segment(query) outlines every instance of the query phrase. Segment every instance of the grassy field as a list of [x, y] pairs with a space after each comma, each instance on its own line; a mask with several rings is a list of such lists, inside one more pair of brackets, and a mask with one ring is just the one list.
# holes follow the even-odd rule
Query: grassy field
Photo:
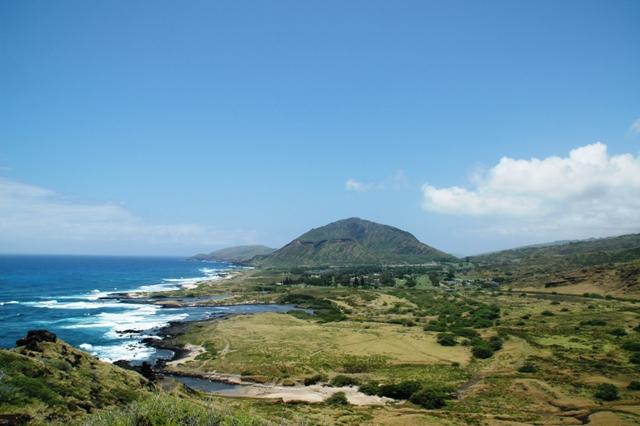
[[194, 343], [208, 348], [208, 352], [196, 360], [188, 363], [182, 368], [198, 371], [221, 371], [238, 374], [267, 376], [271, 380], [289, 379], [301, 382], [306, 376], [318, 373], [343, 373], [348, 371], [352, 365], [371, 365], [370, 370], [358, 374], [378, 379], [391, 379], [396, 365], [432, 366], [438, 364], [450, 364], [454, 362], [464, 365], [469, 363], [471, 357], [469, 349], [460, 346], [445, 347], [438, 344], [434, 333], [425, 333], [420, 328], [391, 324], [345, 321], [321, 324], [314, 321], [299, 319], [287, 314], [266, 313], [257, 315], [237, 316], [224, 320], [205, 323], [192, 328], [188, 334], [181, 336], [180, 341]]
[[[443, 407], [426, 409], [415, 403], [402, 401], [382, 407], [338, 407], [321, 404], [269, 404], [264, 401], [243, 400], [261, 415], [291, 418], [302, 415], [309, 424], [494, 424], [583, 424], [638, 424], [640, 420], [640, 391], [627, 388], [633, 380], [640, 380], [640, 371], [632, 356], [640, 350], [640, 306], [636, 302], [550, 293], [544, 294], [474, 289], [442, 291], [419, 276], [417, 288], [388, 287], [376, 288], [310, 287], [302, 285], [264, 287], [262, 296], [274, 302], [285, 295], [302, 295], [331, 302], [345, 317], [341, 320], [326, 321], [306, 315], [270, 313], [199, 323], [179, 338], [179, 343], [198, 345], [207, 350], [194, 360], [176, 366], [182, 371], [193, 373], [228, 373], [264, 383], [297, 384], [318, 375], [328, 382], [336, 376], [348, 376], [362, 386], [392, 384], [415, 380], [426, 388], [441, 387], [453, 391]], [[597, 396], [602, 383], [615, 385], [617, 396], [610, 400]], [[499, 346], [487, 357], [476, 356], [476, 347], [492, 344]], [[455, 342], [451, 347], [438, 342], [443, 334], [451, 335]]]

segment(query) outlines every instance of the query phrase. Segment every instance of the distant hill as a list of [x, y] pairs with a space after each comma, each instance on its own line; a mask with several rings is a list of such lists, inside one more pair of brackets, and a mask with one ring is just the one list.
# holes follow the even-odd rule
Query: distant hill
[[466, 258], [477, 265], [478, 270], [488, 276], [505, 278], [509, 284], [518, 287], [545, 288], [560, 292], [582, 293], [593, 292], [621, 295], [640, 294], [640, 233], [614, 237], [555, 243], [512, 249]]
[[277, 249], [275, 249], [261, 245], [245, 245], [243, 246], [237, 246], [220, 249], [207, 254], [198, 254], [192, 257], [193, 260], [200, 260], [221, 261], [233, 263], [246, 263], [257, 256], [264, 256], [272, 253]]
[[565, 265], [588, 266], [608, 263], [625, 262], [640, 258], [640, 234], [630, 234], [620, 236], [604, 238], [541, 244], [495, 252], [470, 257], [471, 261], [484, 264], [529, 263], [539, 264], [560, 263]]
[[435, 261], [456, 261], [455, 257], [420, 242], [412, 234], [393, 227], [357, 218], [350, 218], [331, 223], [325, 226], [312, 229], [271, 254], [254, 260], [254, 264], [269, 267], [320, 266], [337, 266], [383, 264], [417, 264]]

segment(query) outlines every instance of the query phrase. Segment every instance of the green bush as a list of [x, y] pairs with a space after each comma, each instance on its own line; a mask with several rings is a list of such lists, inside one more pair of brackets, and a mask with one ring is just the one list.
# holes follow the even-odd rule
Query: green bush
[[334, 377], [330, 381], [329, 385], [336, 387], [351, 386], [355, 386], [359, 384], [361, 382], [356, 378], [344, 375], [338, 375]]
[[536, 365], [532, 363], [526, 363], [518, 369], [519, 372], [524, 373], [534, 373], [538, 371], [538, 369]]
[[556, 315], [552, 312], [548, 310], [544, 310], [541, 314], [541, 315], [546, 316], [553, 316]]
[[640, 390], [640, 381], [636, 380], [633, 380], [628, 384], [627, 389], [630, 390], [635, 391]]
[[598, 319], [593, 319], [589, 320], [585, 320], [580, 323], [580, 325], [587, 326], [606, 326], [607, 324], [608, 323], [604, 320]]
[[451, 330], [454, 334], [461, 337], [472, 338], [477, 338], [479, 337], [479, 333], [475, 330], [470, 328], [455, 328]]
[[498, 336], [491, 336], [488, 343], [489, 347], [494, 351], [498, 351], [498, 350], [502, 349], [503, 344], [503, 340]]
[[625, 329], [620, 327], [618, 327], [611, 330], [610, 329], [610, 334], [614, 336], [620, 337], [628, 335]]
[[381, 396], [388, 397], [394, 399], [404, 400], [408, 399], [416, 392], [422, 388], [421, 384], [416, 381], [403, 381], [398, 383], [392, 384], [384, 384], [379, 387], [379, 395]]
[[440, 345], [445, 346], [455, 346], [457, 343], [456, 339], [454, 335], [450, 333], [440, 333], [437, 337], [437, 341]]
[[303, 382], [305, 386], [308, 386], [316, 384], [320, 382], [324, 382], [328, 379], [326, 375], [322, 374], [315, 374], [315, 375], [308, 377], [305, 378]]
[[492, 357], [494, 353], [493, 349], [486, 345], [476, 345], [478, 346], [473, 346], [472, 351], [472, 353], [476, 358], [485, 359]]
[[629, 357], [629, 361], [634, 364], [640, 364], [640, 352], [635, 352]]
[[599, 384], [594, 394], [595, 398], [605, 401], [611, 401], [619, 399], [618, 389], [615, 385], [608, 383]]
[[343, 392], [337, 392], [325, 399], [325, 403], [329, 404], [330, 405], [348, 405], [349, 403], [345, 393]]
[[631, 341], [627, 341], [622, 344], [622, 348], [625, 350], [633, 352], [640, 352], [640, 341], [636, 341], [630, 340]]
[[379, 395], [380, 393], [380, 387], [378, 383], [373, 381], [374, 382], [369, 382], [364, 384], [359, 387], [359, 391], [367, 395]]
[[446, 400], [451, 398], [451, 394], [450, 390], [442, 388], [423, 388], [410, 396], [410, 401], [427, 409], [436, 409], [444, 407], [446, 404]]

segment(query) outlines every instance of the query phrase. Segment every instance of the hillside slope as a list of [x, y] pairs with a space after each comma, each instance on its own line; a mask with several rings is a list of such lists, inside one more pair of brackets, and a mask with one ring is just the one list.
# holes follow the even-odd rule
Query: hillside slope
[[295, 239], [280, 249], [269, 255], [255, 260], [256, 264], [268, 267], [321, 266], [336, 266], [378, 264], [419, 264], [434, 261], [455, 261], [456, 258], [452, 256], [420, 242], [411, 234], [396, 228], [357, 218], [350, 218], [331, 223], [325, 226], [315, 228]]
[[524, 247], [479, 255], [470, 257], [471, 261], [483, 264], [504, 264], [513, 263], [546, 264], [550, 262], [556, 264], [580, 266], [591, 266], [600, 264], [624, 262], [640, 259], [640, 234], [629, 234], [615, 237], [556, 243], [543, 245]]
[[261, 245], [245, 245], [243, 246], [237, 246], [220, 249], [207, 254], [198, 254], [190, 258], [196, 260], [201, 260], [220, 261], [234, 263], [245, 263], [257, 256], [264, 256], [273, 253], [276, 249]]
[[640, 234], [629, 234], [621, 236], [519, 248], [481, 255], [467, 258], [478, 265], [478, 270], [489, 276], [502, 276], [508, 283], [518, 287], [538, 288], [569, 293], [584, 293], [591, 292], [616, 295], [640, 295]]
[[86, 414], [105, 407], [121, 406], [151, 394], [146, 379], [139, 374], [101, 361], [86, 353], [78, 350], [58, 339], [54, 334], [41, 330], [29, 332], [27, 337], [18, 341], [17, 347], [9, 350], [0, 350], [0, 424], [18, 424], [30, 421], [37, 423], [45, 423]]

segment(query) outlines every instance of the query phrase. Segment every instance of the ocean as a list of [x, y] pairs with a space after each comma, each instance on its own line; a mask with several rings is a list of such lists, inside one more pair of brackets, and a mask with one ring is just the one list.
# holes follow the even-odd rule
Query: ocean
[[[172, 321], [202, 319], [224, 312], [230, 308], [161, 308], [151, 304], [129, 303], [115, 299], [99, 299], [115, 292], [141, 291], [152, 290], [157, 291], [177, 289], [184, 283], [191, 283], [207, 279], [220, 279], [222, 273], [237, 267], [226, 263], [192, 261], [183, 258], [163, 257], [58, 256], [0, 255], [0, 347], [7, 348], [14, 346], [16, 340], [24, 336], [30, 329], [46, 329], [55, 333], [65, 341], [110, 362], [122, 359], [137, 362], [171, 356], [141, 343], [142, 339], [156, 336], [157, 330]], [[131, 329], [143, 331], [140, 333], [121, 333]]]

